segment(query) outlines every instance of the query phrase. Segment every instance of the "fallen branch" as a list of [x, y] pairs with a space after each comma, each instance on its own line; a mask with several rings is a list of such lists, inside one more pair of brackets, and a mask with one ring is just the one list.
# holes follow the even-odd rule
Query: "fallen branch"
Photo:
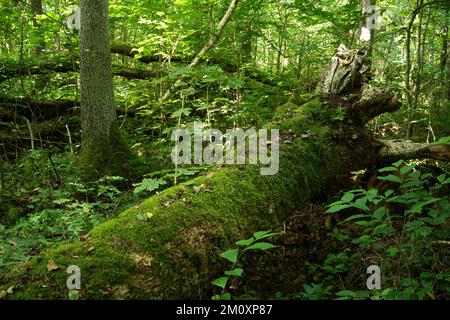
[[[0, 97], [0, 106], [6, 107], [11, 106], [18, 107], [17, 112], [21, 115], [26, 117], [30, 119], [34, 118], [37, 119], [49, 119], [65, 115], [72, 112], [75, 107], [79, 106], [79, 102], [72, 100], [41, 101], [33, 100], [29, 98]], [[3, 120], [1, 112], [0, 114], [0, 120]], [[11, 117], [10, 113], [7, 115], [5, 112], [5, 116]]]
[[[190, 68], [193, 68], [197, 66], [218, 41], [223, 33], [224, 29], [230, 20], [232, 15], [236, 9], [238, 4], [239, 0], [232, 0], [228, 9], [224, 16], [222, 18], [215, 31], [208, 41], [200, 51], [194, 58], [189, 65]], [[187, 77], [182, 75], [165, 93], [160, 100], [162, 102], [166, 101], [170, 96], [173, 90], [178, 87], [181, 82]]]
[[[79, 72], [79, 62], [77, 58], [66, 58], [56, 58], [42, 62], [36, 63], [26, 63], [22, 64], [18, 63], [6, 63], [0, 64], [0, 82], [9, 79], [21, 76], [42, 75], [53, 73], [60, 73]], [[156, 72], [150, 70], [140, 69], [135, 69], [119, 66], [113, 66], [113, 75], [117, 76], [121, 76], [128, 79], [147, 79], [158, 76]]]
[[391, 163], [401, 159], [405, 160], [412, 159], [432, 159], [450, 162], [450, 144], [437, 144], [437, 145], [422, 143], [417, 143], [407, 140], [377, 140], [381, 147], [379, 153], [379, 158], [381, 162], [386, 162]]

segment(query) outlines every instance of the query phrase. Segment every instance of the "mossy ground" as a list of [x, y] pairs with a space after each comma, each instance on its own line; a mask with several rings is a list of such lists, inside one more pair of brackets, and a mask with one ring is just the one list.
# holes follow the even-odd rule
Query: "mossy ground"
[[105, 136], [86, 138], [83, 141], [82, 150], [79, 163], [82, 178], [87, 181], [94, 181], [106, 175], [113, 176], [130, 177], [134, 177], [143, 172], [144, 166], [128, 145], [116, 126], [113, 127], [109, 136]]
[[[316, 121], [314, 114], [321, 101], [316, 100], [308, 105], [296, 109], [292, 117], [281, 126], [283, 140], [280, 152], [280, 170], [276, 176], [261, 176], [257, 166], [246, 166], [217, 168], [206, 175], [168, 189], [138, 205], [125, 211], [121, 215], [94, 228], [86, 239], [56, 248], [54, 251], [34, 259], [19, 270], [3, 277], [3, 288], [15, 287], [12, 294], [7, 297], [13, 299], [67, 299], [66, 280], [68, 275], [65, 271], [69, 265], [77, 265], [81, 268], [82, 288], [80, 292], [82, 299], [184, 299], [207, 298], [211, 279], [220, 274], [218, 253], [232, 246], [235, 241], [246, 238], [257, 230], [274, 229], [297, 207], [311, 197], [322, 192], [326, 181], [343, 163], [339, 163], [343, 158], [342, 151], [330, 142], [330, 130], [325, 121]], [[57, 265], [58, 269], [48, 270], [49, 261]], [[301, 135], [308, 131], [307, 138]]]

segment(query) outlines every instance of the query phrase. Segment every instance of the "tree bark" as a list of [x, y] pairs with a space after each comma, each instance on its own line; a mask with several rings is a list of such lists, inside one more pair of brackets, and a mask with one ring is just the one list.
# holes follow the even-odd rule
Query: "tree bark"
[[127, 161], [132, 157], [131, 151], [121, 137], [116, 123], [117, 119], [114, 101], [114, 91], [112, 75], [112, 60], [109, 42], [108, 11], [108, 0], [80, 0], [81, 25], [80, 36], [80, 83], [82, 145], [80, 160], [82, 165], [84, 180], [95, 180], [107, 174], [111, 175], [128, 176], [130, 172]]

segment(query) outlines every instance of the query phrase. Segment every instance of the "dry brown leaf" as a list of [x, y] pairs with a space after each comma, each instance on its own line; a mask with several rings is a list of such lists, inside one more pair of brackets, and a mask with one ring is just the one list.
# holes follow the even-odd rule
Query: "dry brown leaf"
[[48, 271], [52, 271], [56, 270], [60, 268], [61, 267], [57, 265], [54, 261], [55, 260], [49, 260], [49, 263], [48, 261], [47, 267]]
[[143, 259], [139, 254], [135, 253], [134, 252], [131, 256], [131, 257], [136, 264], [139, 264], [142, 260]]
[[113, 290], [113, 295], [115, 298], [120, 300], [127, 299], [130, 291], [128, 287], [125, 285], [117, 285], [112, 288]]
[[143, 258], [142, 260], [142, 264], [146, 267], [150, 267], [152, 262], [152, 258], [146, 255], [145, 255], [141, 258]]

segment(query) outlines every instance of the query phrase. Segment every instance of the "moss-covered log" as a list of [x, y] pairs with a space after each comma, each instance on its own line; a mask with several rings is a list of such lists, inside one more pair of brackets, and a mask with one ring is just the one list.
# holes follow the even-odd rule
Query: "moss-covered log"
[[[65, 271], [69, 265], [77, 265], [81, 268], [82, 280], [81, 298], [124, 298], [145, 299], [205, 298], [210, 286], [210, 281], [220, 269], [217, 254], [238, 239], [244, 238], [258, 229], [272, 229], [281, 223], [292, 209], [314, 196], [322, 193], [326, 185], [336, 185], [336, 175], [347, 170], [349, 152], [354, 147], [344, 148], [332, 143], [332, 128], [317, 119], [326, 115], [317, 99], [302, 107], [292, 111], [294, 116], [281, 124], [283, 142], [280, 158], [280, 170], [276, 176], [261, 176], [258, 167], [250, 166], [218, 168], [207, 175], [171, 188], [124, 212], [117, 218], [102, 224], [92, 230], [87, 239], [60, 247], [50, 253], [35, 259], [19, 270], [3, 277], [2, 282], [6, 288], [14, 284], [15, 288], [8, 298], [67, 298], [66, 280], [68, 275]], [[311, 138], [301, 138], [305, 132], [309, 132]]]
[[[77, 264], [81, 270], [81, 297], [91, 299], [196, 299], [207, 298], [211, 288], [210, 280], [221, 273], [218, 253], [229, 248], [237, 240], [248, 237], [257, 230], [277, 228], [291, 212], [313, 197], [321, 196], [332, 188], [338, 188], [346, 183], [345, 174], [356, 168], [364, 167], [380, 158], [381, 145], [364, 132], [362, 125], [367, 119], [358, 112], [350, 112], [358, 107], [365, 108], [372, 117], [385, 112], [387, 108], [379, 101], [390, 101], [389, 111], [400, 106], [393, 96], [362, 103], [365, 96], [361, 94], [362, 82], [358, 85], [345, 77], [361, 77], [353, 72], [336, 73], [336, 69], [329, 68], [333, 73], [343, 75], [330, 81], [338, 81], [345, 86], [345, 91], [333, 82], [323, 88], [334, 88], [332, 92], [324, 92], [327, 99], [316, 97], [300, 107], [289, 102], [278, 109], [273, 125], [281, 130], [280, 165], [278, 174], [271, 176], [261, 176], [258, 166], [219, 167], [204, 176], [171, 188], [124, 212], [118, 217], [102, 224], [92, 230], [87, 238], [58, 248], [27, 263], [17, 270], [1, 277], [0, 291], [14, 286], [7, 297], [12, 299], [67, 298], [66, 267]], [[344, 121], [339, 120], [340, 111], [337, 107], [345, 108], [347, 117]], [[346, 92], [350, 99], [335, 94], [335, 92]], [[337, 69], [344, 65], [338, 62]]]

